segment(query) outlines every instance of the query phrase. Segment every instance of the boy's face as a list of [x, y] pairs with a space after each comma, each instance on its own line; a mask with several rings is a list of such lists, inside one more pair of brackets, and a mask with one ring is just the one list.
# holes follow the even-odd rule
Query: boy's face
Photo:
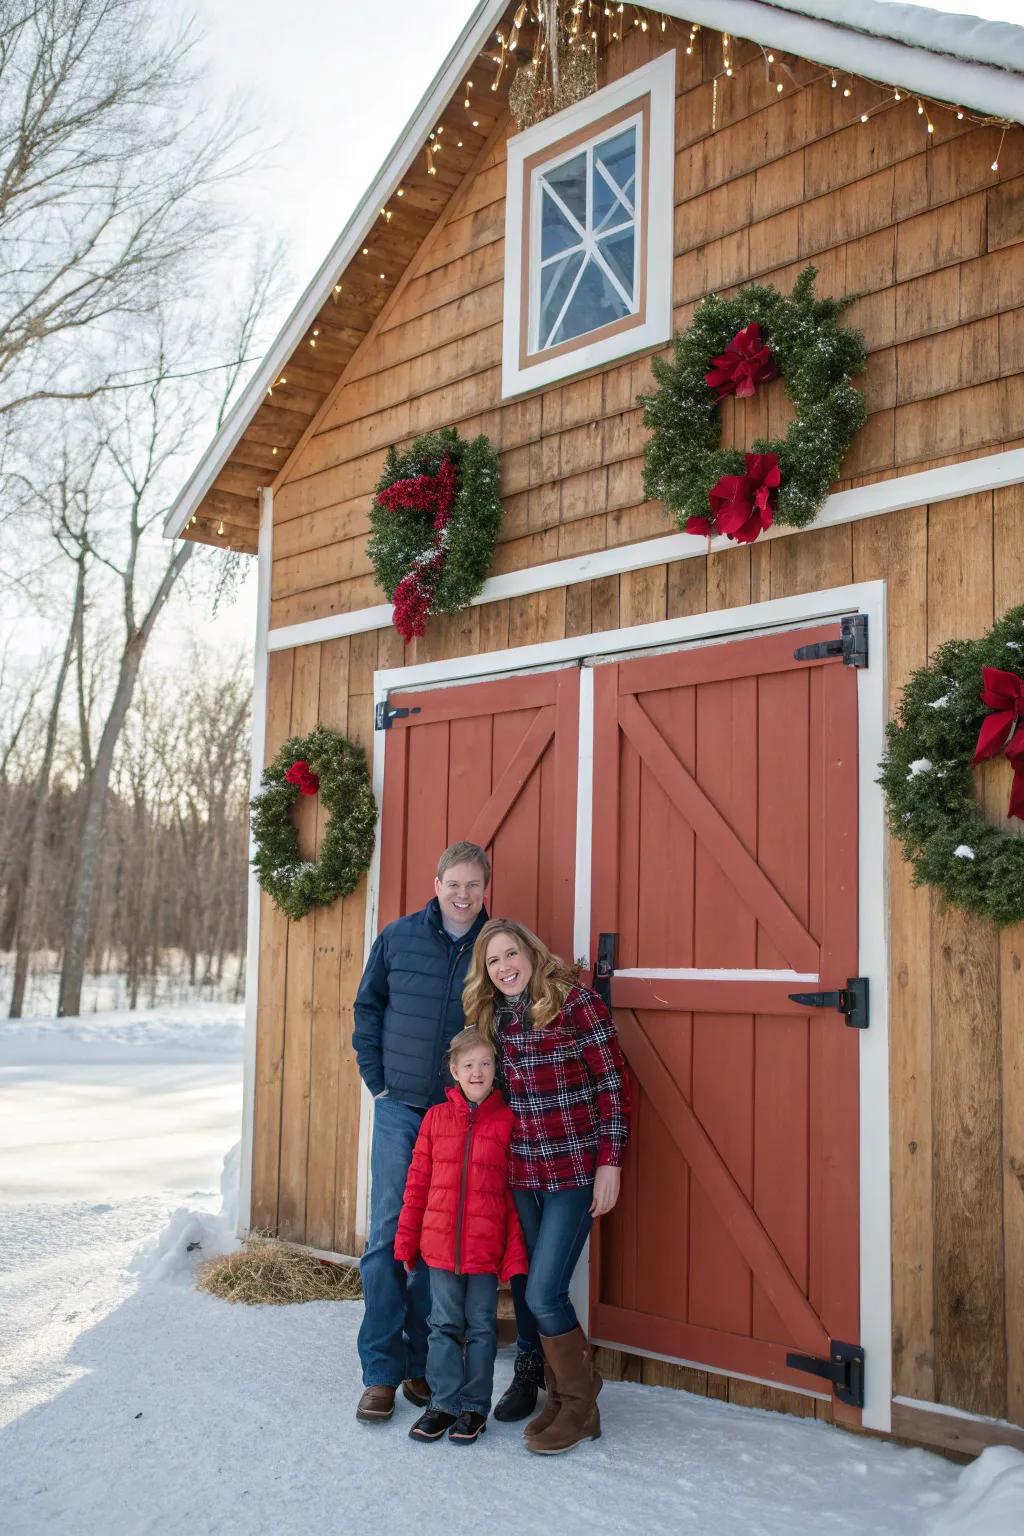
[[457, 926], [470, 927], [482, 909], [485, 885], [483, 868], [476, 862], [467, 861], [450, 867], [441, 878], [435, 878], [435, 892], [444, 915]]
[[493, 1087], [495, 1072], [495, 1057], [492, 1049], [488, 1045], [470, 1048], [450, 1063], [451, 1074], [468, 1100], [477, 1104], [487, 1097]]

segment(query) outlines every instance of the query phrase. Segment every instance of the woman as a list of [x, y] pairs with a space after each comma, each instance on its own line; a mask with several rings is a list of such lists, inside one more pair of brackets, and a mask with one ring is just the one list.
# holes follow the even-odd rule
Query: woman
[[[569, 1297], [569, 1283], [595, 1217], [608, 1213], [616, 1203], [629, 1128], [624, 1091], [624, 1063], [610, 1014], [597, 994], [578, 984], [569, 969], [527, 928], [506, 919], [491, 919], [477, 936], [463, 994], [466, 1025], [474, 1025], [496, 1046], [507, 1099], [515, 1115], [510, 1179], [531, 1262], [525, 1290], [514, 1286], [520, 1351], [509, 1399], [529, 1393], [542, 1362], [548, 1391], [546, 1407], [524, 1430], [529, 1450], [552, 1455], [601, 1434], [596, 1398], [602, 1383]], [[503, 1418], [525, 1416], [503, 1400]], [[534, 1384], [525, 1413], [537, 1402]]]

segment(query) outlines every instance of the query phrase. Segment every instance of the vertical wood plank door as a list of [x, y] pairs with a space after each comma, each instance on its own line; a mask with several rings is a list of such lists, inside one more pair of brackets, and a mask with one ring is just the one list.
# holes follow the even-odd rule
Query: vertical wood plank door
[[478, 843], [490, 853], [493, 871], [486, 903], [491, 914], [516, 919], [536, 931], [555, 952], [572, 962], [578, 760], [579, 669], [575, 666], [546, 672], [389, 696], [388, 709], [410, 711], [394, 718], [387, 734], [382, 815], [379, 927], [423, 905], [432, 895], [438, 857], [445, 847], [462, 838]]
[[[838, 660], [797, 662], [796, 647], [838, 637], [838, 627], [826, 625], [595, 667], [592, 953], [602, 931], [619, 935], [611, 1002], [635, 1082], [633, 1135], [618, 1208], [599, 1225], [591, 1258], [591, 1331], [600, 1341], [824, 1394], [830, 1383], [786, 1367], [787, 1350], [828, 1359], [830, 1342], [859, 1343], [858, 1033], [838, 1011], [795, 1004], [789, 993], [841, 989], [858, 970], [858, 794], [856, 673]], [[836, 1403], [837, 1416], [856, 1421], [860, 1412]], [[869, 1108], [886, 1124], [885, 1104]]]

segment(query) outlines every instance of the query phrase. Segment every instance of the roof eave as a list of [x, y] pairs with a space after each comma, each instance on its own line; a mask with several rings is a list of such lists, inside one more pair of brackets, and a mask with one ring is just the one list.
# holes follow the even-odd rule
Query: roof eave
[[213, 485], [266, 396], [330, 294], [339, 275], [362, 246], [381, 210], [407, 173], [433, 125], [506, 6], [508, 0], [480, 0], [446, 60], [386, 158], [378, 174], [287, 319], [263, 361], [245, 387], [189, 477], [165, 518], [163, 531], [166, 538], [179, 537]]

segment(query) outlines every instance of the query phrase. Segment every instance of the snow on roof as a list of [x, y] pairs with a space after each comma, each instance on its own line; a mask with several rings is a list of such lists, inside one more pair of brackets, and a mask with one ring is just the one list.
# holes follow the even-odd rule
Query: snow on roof
[[931, 51], [1024, 74], [1024, 26], [966, 15], [944, 13], [925, 6], [889, 2], [885, 0], [837, 0], [767, 0], [776, 8], [831, 22], [871, 36], [883, 37]]

